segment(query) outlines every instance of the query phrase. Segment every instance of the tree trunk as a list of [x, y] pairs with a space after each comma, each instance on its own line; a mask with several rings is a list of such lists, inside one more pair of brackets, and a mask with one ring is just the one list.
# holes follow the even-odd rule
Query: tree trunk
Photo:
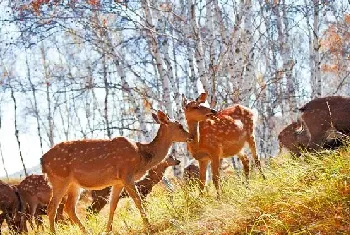
[[23, 168], [26, 177], [27, 176], [28, 176], [27, 170], [25, 165], [24, 160], [21, 149], [21, 143], [19, 137], [19, 133], [17, 121], [17, 103], [16, 98], [14, 94], [14, 91], [12, 85], [8, 85], [10, 86], [11, 93], [11, 97], [13, 101], [14, 109], [14, 121], [15, 131], [15, 135], [17, 142], [20, 158]]
[[48, 107], [48, 111], [47, 118], [49, 128], [47, 133], [49, 141], [49, 146], [51, 149], [54, 145], [54, 121], [52, 115], [52, 109], [51, 105], [52, 105], [51, 101], [50, 86], [51, 86], [50, 82], [50, 78], [47, 64], [46, 57], [46, 52], [44, 46], [44, 45], [41, 46], [42, 64], [44, 69], [44, 73], [46, 84], [46, 99]]
[[[1, 141], [0, 142], [0, 153], [3, 166], [3, 167], [7, 181], [9, 181], [9, 177], [7, 169], [5, 165], [5, 162], [4, 157], [2, 152]], [[0, 131], [2, 127], [2, 114], [1, 105], [0, 106]], [[0, 105], [1, 103], [3, 102], [0, 102]], [[0, 100], [1, 101], [3, 100]]]

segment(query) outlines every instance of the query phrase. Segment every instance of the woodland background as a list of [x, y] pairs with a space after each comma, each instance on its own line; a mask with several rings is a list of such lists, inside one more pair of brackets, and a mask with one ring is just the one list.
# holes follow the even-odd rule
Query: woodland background
[[[181, 93], [190, 98], [196, 98], [203, 89], [209, 93], [209, 105], [219, 110], [237, 102], [258, 111], [257, 144], [261, 158], [267, 159], [278, 152], [277, 134], [286, 124], [296, 119], [297, 108], [313, 98], [330, 95], [350, 95], [350, 2], [346, 0], [185, 0], [170, 1], [142, 0], [62, 0], [0, 0], [0, 156], [2, 160], [1, 176], [9, 175], [8, 166], [17, 162], [13, 169], [22, 169], [28, 175], [28, 166], [37, 165], [42, 154], [61, 141], [88, 138], [112, 138], [120, 135], [141, 141], [149, 141], [154, 137], [157, 126], [151, 118], [151, 110], [161, 109], [185, 124], [181, 103]], [[184, 144], [176, 144], [172, 152], [186, 164], [188, 155]], [[175, 169], [175, 175], [181, 175], [181, 169]]]

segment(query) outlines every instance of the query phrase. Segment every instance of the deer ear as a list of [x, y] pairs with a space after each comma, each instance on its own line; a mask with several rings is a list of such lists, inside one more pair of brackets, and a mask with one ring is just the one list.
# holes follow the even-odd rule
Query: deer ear
[[182, 107], [185, 108], [187, 104], [187, 100], [184, 94], [182, 94]]
[[160, 122], [157, 115], [158, 114], [152, 113], [152, 116], [155, 121], [159, 124], [160, 124]]
[[205, 93], [201, 93], [197, 99], [195, 100], [200, 103], [205, 103], [206, 101], [207, 95], [206, 91]]
[[158, 110], [157, 114], [158, 120], [160, 123], [161, 124], [167, 124], [169, 121], [169, 117], [163, 112], [159, 110]]

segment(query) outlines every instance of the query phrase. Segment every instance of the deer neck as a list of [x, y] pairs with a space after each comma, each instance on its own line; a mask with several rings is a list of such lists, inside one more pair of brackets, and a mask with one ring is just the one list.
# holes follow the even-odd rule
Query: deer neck
[[192, 151], [196, 151], [198, 149], [200, 137], [199, 128], [199, 123], [198, 121], [188, 120], [187, 119], [187, 123], [189, 130], [190, 135], [193, 137], [193, 141], [190, 143], [189, 144], [192, 150]]
[[149, 169], [156, 165], [164, 159], [168, 152], [170, 147], [171, 147], [173, 141], [171, 139], [171, 133], [167, 130], [165, 126], [161, 125], [158, 131], [156, 136], [151, 142], [147, 144], [143, 144], [139, 143], [138, 145], [143, 161], [143, 165], [140, 170], [145, 172]]

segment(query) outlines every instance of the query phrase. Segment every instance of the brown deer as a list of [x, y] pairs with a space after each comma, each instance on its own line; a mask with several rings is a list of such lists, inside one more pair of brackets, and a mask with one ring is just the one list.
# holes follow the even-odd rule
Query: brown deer
[[184, 168], [184, 173], [183, 171], [184, 179], [186, 182], [193, 181], [199, 181], [199, 167], [195, 164], [192, 162]]
[[145, 226], [150, 226], [138, 192], [135, 186], [135, 179], [139, 179], [147, 170], [156, 165], [164, 159], [173, 142], [184, 142], [192, 140], [190, 135], [179, 122], [170, 120], [168, 116], [161, 111], [159, 111], [151, 116], [160, 124], [156, 137], [149, 143], [145, 143], [135, 142], [124, 137], [119, 137], [109, 140], [84, 140], [65, 142], [56, 145], [43, 155], [41, 160], [42, 170], [47, 176], [52, 186], [53, 194], [48, 207], [48, 213], [51, 231], [55, 233], [55, 223], [56, 209], [63, 196], [67, 194], [68, 198], [65, 205], [65, 209], [73, 223], [78, 224], [82, 231], [86, 231], [76, 214], [75, 208], [79, 195], [80, 188], [90, 189], [88, 190], [102, 189], [112, 185], [111, 193], [110, 210], [106, 231], [110, 232], [112, 229], [113, 216], [119, 200], [119, 195], [124, 187], [135, 203], [141, 214]]
[[16, 186], [12, 186], [0, 180], [0, 209], [2, 212], [0, 215], [0, 235], [1, 233], [1, 225], [5, 220], [8, 225], [9, 229], [18, 232], [19, 230], [19, 219], [18, 212], [20, 211], [21, 207], [21, 202]]
[[[18, 190], [21, 197], [22, 203], [21, 231], [27, 231], [26, 225], [26, 221], [29, 220], [32, 229], [34, 229], [33, 218], [34, 218], [37, 228], [42, 227], [42, 215], [45, 215], [46, 209], [52, 195], [52, 190], [46, 178], [42, 175], [30, 175], [20, 182], [18, 186]], [[64, 201], [59, 205], [57, 220], [63, 220], [63, 213]]]
[[288, 149], [293, 153], [297, 155], [301, 154], [302, 150], [317, 151], [323, 148], [328, 149], [333, 149], [339, 147], [348, 136], [350, 136], [350, 124], [348, 117], [350, 114], [350, 97], [334, 96], [327, 96], [329, 97], [317, 98], [312, 100], [299, 109], [300, 115], [297, 122], [293, 122], [281, 131], [278, 137], [280, 144]]
[[[164, 160], [157, 165], [153, 167], [149, 170], [145, 176], [141, 179], [135, 183], [139, 193], [142, 200], [144, 200], [148, 194], [152, 191], [153, 186], [159, 183], [163, 177], [164, 174], [167, 168], [171, 166], [179, 165], [180, 161], [171, 156], [169, 156]], [[88, 207], [88, 211], [90, 211], [95, 214], [99, 213], [106, 204], [107, 204], [110, 193], [111, 187], [106, 188], [101, 190], [92, 190], [91, 194], [92, 198], [92, 204]], [[124, 189], [120, 195], [120, 198], [123, 198], [129, 196]]]
[[[221, 193], [219, 178], [220, 159], [237, 155], [242, 162], [247, 179], [249, 172], [249, 162], [248, 157], [243, 150], [245, 143], [248, 143], [251, 152], [261, 175], [265, 178], [261, 168], [260, 162], [256, 151], [256, 147], [254, 131], [255, 123], [255, 116], [253, 111], [241, 105], [237, 104], [217, 112], [202, 105], [206, 100], [207, 94], [203, 93], [195, 100], [188, 102], [185, 96], [183, 96], [183, 107], [190, 133], [194, 136], [194, 141], [187, 144], [189, 150], [194, 158], [199, 162], [201, 189], [203, 189], [205, 185], [207, 164], [211, 161], [211, 166], [214, 184], [217, 190], [218, 197]], [[211, 113], [212, 115], [207, 115]]]

